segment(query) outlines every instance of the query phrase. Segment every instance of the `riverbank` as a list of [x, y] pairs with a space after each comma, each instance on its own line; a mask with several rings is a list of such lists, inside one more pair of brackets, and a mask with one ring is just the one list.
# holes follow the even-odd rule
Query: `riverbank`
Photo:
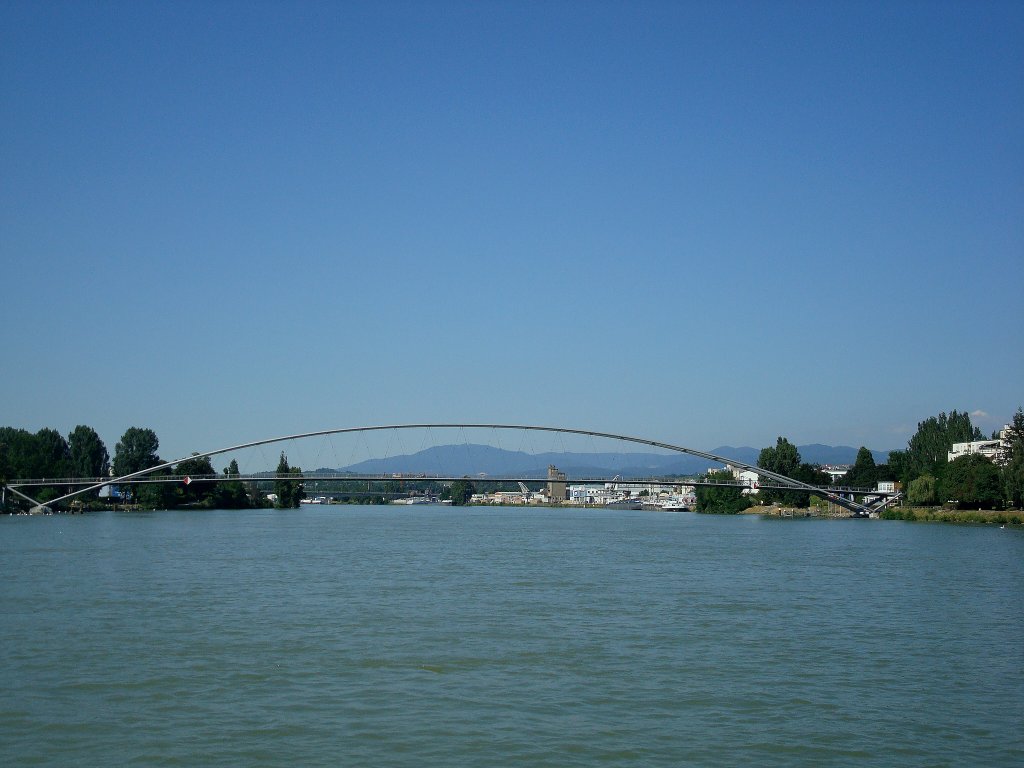
[[897, 520], [938, 522], [1024, 525], [1024, 511], [1018, 510], [1001, 511], [985, 510], [960, 510], [940, 508], [898, 507], [885, 510], [880, 514], [881, 519]]
[[826, 518], [849, 517], [849, 512], [841, 509], [830, 513], [827, 508], [820, 507], [798, 508], [773, 505], [762, 505], [749, 507], [740, 512], [740, 514], [774, 517], [817, 517]]
[[[934, 522], [1009, 525], [1024, 526], [1024, 510], [999, 511], [993, 510], [962, 510], [922, 507], [898, 507], [885, 510], [879, 515], [880, 519], [919, 522]], [[851, 517], [847, 511], [834, 506], [831, 511], [823, 507], [799, 508], [770, 505], [761, 505], [745, 508], [738, 514], [782, 518], [827, 518], [834, 519]], [[65, 510], [40, 510], [37, 514], [81, 514], [100, 511], [144, 511], [138, 504], [123, 504], [111, 505], [94, 502], [87, 505], [77, 505]], [[486, 504], [470, 506], [522, 508], [523, 505]], [[586, 508], [603, 509], [604, 507], [588, 505], [574, 505], [573, 508]], [[191, 506], [178, 509], [206, 509], [199, 506]], [[18, 513], [10, 512], [10, 514], [29, 514], [28, 510]]]
[[[880, 519], [919, 522], [934, 522], [1015, 525], [1024, 525], [1024, 511], [1020, 510], [999, 511], [995, 510], [960, 510], [937, 507], [896, 507], [884, 510], [879, 515]], [[772, 517], [818, 517], [827, 518], [848, 517], [849, 513], [844, 510], [829, 512], [824, 508], [797, 508], [774, 506], [751, 506], [740, 514], [751, 514]]]

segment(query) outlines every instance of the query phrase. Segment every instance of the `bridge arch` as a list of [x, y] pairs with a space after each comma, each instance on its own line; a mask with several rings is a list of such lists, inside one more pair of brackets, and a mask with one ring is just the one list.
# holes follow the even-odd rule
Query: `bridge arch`
[[[785, 487], [814, 493], [850, 510], [860, 513], [868, 511], [867, 507], [828, 490], [747, 463], [708, 452], [664, 442], [633, 436], [576, 428], [534, 425], [466, 423], [410, 423], [325, 429], [263, 439], [196, 453], [135, 472], [104, 480], [51, 500], [49, 504], [56, 504], [108, 485], [115, 485], [175, 466], [185, 460], [208, 457], [288, 441], [340, 434], [394, 430], [435, 429], [492, 429], [534, 431], [601, 438], [652, 447], [706, 459], [713, 462], [732, 465], [755, 472]], [[36, 502], [14, 488], [10, 489], [32, 502]]]

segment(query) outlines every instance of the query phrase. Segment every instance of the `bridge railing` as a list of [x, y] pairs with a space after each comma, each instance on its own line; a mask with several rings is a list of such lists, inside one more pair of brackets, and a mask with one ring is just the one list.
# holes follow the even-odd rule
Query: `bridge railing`
[[[365, 473], [361, 474], [328, 472], [278, 473], [266, 471], [246, 474], [150, 474], [126, 479], [108, 478], [41, 478], [13, 480], [7, 484], [11, 489], [54, 486], [98, 486], [102, 487], [153, 484], [175, 484], [225, 482], [253, 483], [283, 481], [322, 482], [328, 483], [359, 482], [373, 483], [394, 482], [405, 483], [471, 481], [481, 485], [522, 482], [537, 485], [546, 484], [550, 479], [545, 476], [502, 475], [442, 475], [427, 473]], [[689, 478], [653, 476], [640, 478], [590, 476], [577, 478], [567, 478], [566, 482], [573, 485], [603, 485], [612, 484], [628, 486], [656, 485], [686, 487], [734, 487], [748, 489], [752, 487], [748, 482], [740, 481], [729, 482], [711, 481]], [[805, 490], [810, 493], [827, 496], [840, 493], [861, 496], [867, 496], [883, 500], [899, 496], [899, 492], [840, 486], [808, 486]], [[766, 490], [792, 490], [792, 486], [772, 483], [760, 483], [755, 487]], [[873, 502], [869, 507], [875, 508], [878, 502]]]

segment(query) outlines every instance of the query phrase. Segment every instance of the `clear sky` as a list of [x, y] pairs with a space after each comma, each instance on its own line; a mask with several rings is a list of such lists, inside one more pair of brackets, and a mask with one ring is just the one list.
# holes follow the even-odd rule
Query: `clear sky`
[[0, 4], [0, 350], [0, 424], [68, 433], [78, 423], [95, 427], [111, 449], [129, 425], [154, 428], [165, 459], [263, 437], [331, 427], [438, 421], [533, 423], [617, 432], [707, 449], [725, 444], [765, 446], [781, 434], [794, 441], [902, 448], [920, 420], [952, 409], [972, 411], [986, 434], [1024, 402], [1024, 8], [1021, 2], [188, 2], [7, 2]]

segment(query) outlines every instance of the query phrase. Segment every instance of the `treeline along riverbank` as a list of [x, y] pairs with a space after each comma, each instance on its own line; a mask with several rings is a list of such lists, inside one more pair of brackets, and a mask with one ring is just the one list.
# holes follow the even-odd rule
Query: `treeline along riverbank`
[[[920, 421], [905, 450], [890, 451], [887, 463], [877, 464], [871, 451], [863, 446], [839, 484], [870, 494], [880, 480], [899, 484], [908, 506], [889, 509], [881, 516], [892, 519], [984, 522], [983, 509], [1007, 516], [994, 518], [993, 522], [1020, 524], [1022, 515], [1011, 513], [1024, 507], [1024, 412], [1020, 408], [1003, 431], [998, 454], [992, 457], [974, 453], [949, 462], [946, 457], [954, 444], [985, 439], [968, 414], [956, 410]], [[232, 480], [241, 473], [235, 460], [218, 473], [208, 457], [192, 456], [152, 475], [204, 478], [201, 482], [169, 482], [122, 486], [113, 500], [100, 498], [98, 490], [61, 504], [62, 510], [106, 508], [127, 505], [145, 509], [297, 507], [305, 493], [302, 469], [291, 465], [283, 451], [275, 471], [264, 480]], [[65, 437], [52, 427], [33, 433], [21, 428], [0, 427], [0, 484], [14, 479], [39, 478], [75, 479], [125, 476], [167, 463], [158, 455], [159, 439], [151, 428], [129, 427], [117, 443], [112, 457], [94, 428], [79, 424]], [[828, 485], [832, 479], [819, 466], [803, 462], [795, 444], [780, 436], [775, 445], [762, 449], [756, 466], [814, 485]], [[697, 512], [735, 514], [749, 508], [754, 500], [740, 488], [722, 487], [697, 488]], [[332, 484], [329, 492], [339, 500], [380, 503], [396, 492], [384, 482], [358, 487], [342, 478]], [[806, 490], [764, 488], [756, 497], [757, 503], [805, 509], [823, 506], [824, 502]], [[71, 492], [72, 485], [55, 480], [53, 485], [34, 485], [31, 496], [43, 504]], [[16, 512], [25, 509], [25, 501], [5, 492], [2, 512]], [[424, 489], [457, 503], [450, 487], [439, 486]], [[705, 478], [731, 482], [728, 473], [710, 472]]]
[[[906, 449], [891, 451], [886, 464], [877, 464], [871, 451], [861, 446], [854, 463], [835, 484], [857, 490], [853, 495], [859, 500], [875, 491], [879, 482], [891, 483], [902, 492], [904, 501], [912, 508], [890, 508], [882, 517], [915, 520], [983, 521], [982, 509], [999, 513], [1024, 508], [1024, 412], [1019, 407], [1010, 424], [988, 438], [988, 445], [999, 443], [994, 456], [969, 451], [950, 462], [949, 458], [953, 445], [987, 440], [965, 412], [943, 413], [920, 422]], [[805, 490], [764, 488], [754, 496], [743, 489], [723, 486], [696, 488], [697, 511], [720, 514], [738, 514], [757, 503], [800, 509], [820, 509], [827, 506], [824, 500]], [[798, 448], [786, 438], [780, 436], [775, 446], [762, 449], [758, 461], [759, 467], [814, 485], [828, 485], [830, 480], [821, 467], [802, 462]], [[715, 470], [705, 476], [708, 480], [725, 484], [733, 480], [732, 472]], [[978, 512], [973, 516], [952, 514], [967, 511]]]

